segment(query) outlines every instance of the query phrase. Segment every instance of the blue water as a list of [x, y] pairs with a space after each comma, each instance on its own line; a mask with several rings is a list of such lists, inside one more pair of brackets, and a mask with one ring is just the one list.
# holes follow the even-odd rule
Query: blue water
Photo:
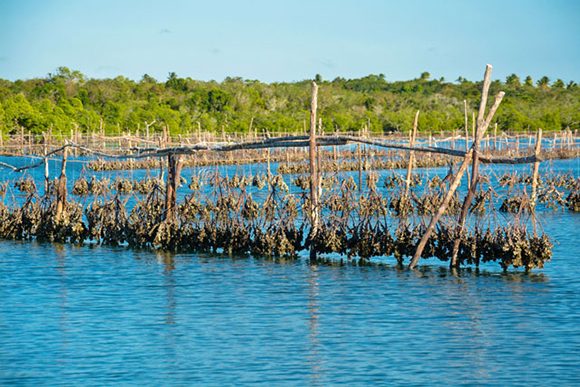
[[[454, 274], [433, 260], [423, 262], [419, 271], [400, 270], [390, 264], [367, 267], [348, 266], [311, 266], [304, 260], [281, 262], [262, 259], [186, 254], [173, 255], [145, 250], [0, 241], [0, 385], [228, 385], [251, 384], [276, 385], [364, 385], [369, 384], [404, 385], [478, 384], [489, 385], [580, 385], [580, 250], [579, 243], [580, 215], [564, 211], [542, 211], [543, 230], [556, 240], [553, 260], [542, 270], [503, 273], [495, 263], [478, 270], [464, 269]], [[578, 172], [577, 159], [544, 165], [552, 170]]]

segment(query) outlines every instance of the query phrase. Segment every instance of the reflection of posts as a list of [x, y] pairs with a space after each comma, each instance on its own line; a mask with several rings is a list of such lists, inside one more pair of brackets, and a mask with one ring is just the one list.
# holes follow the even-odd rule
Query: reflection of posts
[[319, 301], [319, 288], [317, 266], [313, 265], [310, 267], [308, 279], [309, 289], [308, 298], [309, 328], [309, 338], [310, 342], [309, 351], [309, 363], [311, 366], [311, 377], [314, 382], [318, 381], [320, 378], [321, 361], [319, 351], [319, 316], [320, 310]]

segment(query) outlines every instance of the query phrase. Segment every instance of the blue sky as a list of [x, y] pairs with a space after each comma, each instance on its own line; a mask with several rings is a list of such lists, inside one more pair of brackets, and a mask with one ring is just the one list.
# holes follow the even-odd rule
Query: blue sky
[[296, 0], [292, 1], [258, 0], [151, 1], [145, 0], [0, 0], [0, 78], [13, 80], [41, 77], [61, 66], [79, 70], [90, 77], [103, 78], [122, 75], [139, 80], [145, 73], [164, 81], [171, 70], [180, 76], [204, 80], [221, 80], [228, 75], [271, 82], [309, 79], [319, 72], [326, 80], [339, 76], [350, 78], [383, 72], [388, 80], [414, 79], [423, 71], [429, 71], [434, 77], [455, 80], [458, 76], [480, 80], [486, 63], [494, 64], [494, 78], [504, 79], [507, 74], [531, 75], [535, 79], [547, 74], [552, 79], [580, 81], [580, 1], [572, 0], [432, 0], [383, 1], [379, 0]]

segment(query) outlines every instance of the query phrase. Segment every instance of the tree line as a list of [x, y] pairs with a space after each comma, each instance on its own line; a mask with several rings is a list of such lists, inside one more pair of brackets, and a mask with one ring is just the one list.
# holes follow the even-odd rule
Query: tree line
[[[48, 131], [66, 134], [73, 130], [89, 133], [113, 134], [143, 132], [148, 126], [150, 133], [161, 132], [166, 128], [172, 135], [192, 133], [199, 130], [220, 133], [243, 133], [251, 130], [260, 133], [301, 133], [309, 126], [310, 81], [268, 83], [228, 76], [222, 82], [193, 80], [170, 73], [165, 81], [159, 81], [146, 74], [138, 81], [119, 76], [113, 79], [93, 79], [66, 67], [61, 67], [43, 78], [11, 81], [0, 79], [0, 130], [3, 135], [27, 132], [38, 134]], [[405, 81], [388, 81], [384, 74], [373, 74], [357, 79], [336, 78], [331, 81], [316, 75], [315, 80], [320, 84], [319, 109], [323, 130], [327, 133], [358, 131], [365, 127], [374, 133], [410, 130], [416, 110], [421, 110], [419, 125], [420, 131], [436, 133], [464, 128], [464, 100], [468, 101], [468, 116], [478, 108], [481, 84], [460, 77], [454, 82], [432, 78], [428, 72], [423, 72], [418, 78]], [[560, 79], [553, 81], [546, 76], [535, 81], [529, 76], [522, 79], [513, 73], [503, 81], [492, 81], [490, 95], [495, 95], [500, 89], [507, 92], [495, 119], [500, 130], [511, 132], [541, 129], [557, 131], [569, 128], [576, 131], [580, 125], [580, 89], [574, 81], [566, 83]]]

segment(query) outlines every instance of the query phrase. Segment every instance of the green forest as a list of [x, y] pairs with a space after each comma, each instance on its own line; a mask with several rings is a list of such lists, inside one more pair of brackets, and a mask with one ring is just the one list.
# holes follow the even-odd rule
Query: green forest
[[[49, 131], [54, 134], [66, 134], [73, 130], [89, 133], [111, 134], [143, 132], [148, 125], [150, 133], [161, 132], [165, 126], [172, 135], [192, 133], [199, 130], [220, 133], [242, 133], [251, 130], [260, 133], [302, 133], [308, 124], [311, 88], [310, 81], [267, 83], [230, 76], [221, 82], [196, 80], [169, 73], [166, 80], [159, 81], [146, 74], [138, 81], [119, 76], [113, 79], [93, 79], [66, 67], [61, 67], [43, 78], [16, 81], [0, 80], [0, 129], [3, 135], [27, 132], [38, 134]], [[438, 133], [464, 128], [464, 99], [468, 104], [469, 117], [478, 108], [482, 81], [474, 82], [461, 77], [451, 83], [442, 78], [433, 80], [427, 71], [417, 78], [405, 81], [388, 81], [382, 73], [355, 79], [336, 78], [331, 81], [316, 75], [315, 79], [319, 85], [319, 113], [325, 133], [357, 131], [366, 126], [374, 133], [410, 130], [416, 110], [421, 110], [419, 129], [424, 132]], [[574, 81], [566, 83], [559, 79], [554, 81], [545, 76], [537, 80], [512, 74], [503, 81], [493, 81], [490, 96], [502, 89], [507, 93], [494, 120], [501, 131], [512, 132], [541, 129], [555, 131], [569, 128], [576, 131], [580, 125], [580, 89]]]

